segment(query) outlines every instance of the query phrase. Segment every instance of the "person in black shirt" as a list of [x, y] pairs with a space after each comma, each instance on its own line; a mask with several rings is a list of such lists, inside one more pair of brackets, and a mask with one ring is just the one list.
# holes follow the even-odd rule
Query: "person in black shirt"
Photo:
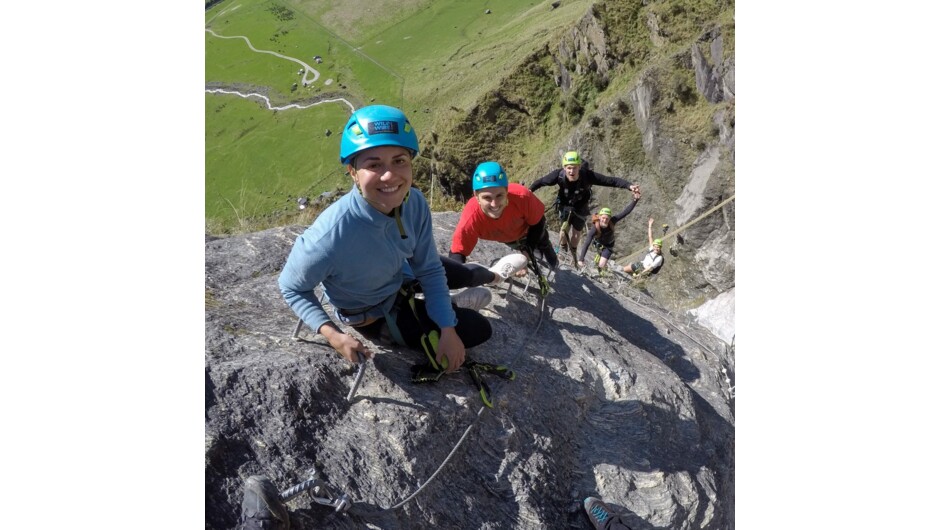
[[603, 175], [588, 168], [586, 164], [582, 165], [582, 161], [577, 151], [570, 151], [565, 153], [562, 159], [563, 168], [553, 171], [532, 183], [529, 188], [533, 192], [544, 186], [558, 186], [559, 190], [553, 205], [563, 224], [559, 235], [560, 249], [570, 250], [574, 263], [578, 262], [577, 255], [578, 244], [587, 218], [590, 214], [589, 206], [592, 185], [629, 189], [636, 194], [640, 192], [639, 186], [620, 178]]

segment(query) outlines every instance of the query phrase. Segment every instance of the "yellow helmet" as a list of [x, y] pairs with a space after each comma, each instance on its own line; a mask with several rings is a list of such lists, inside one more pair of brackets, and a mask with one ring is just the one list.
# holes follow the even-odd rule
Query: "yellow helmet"
[[581, 159], [577, 151], [567, 151], [562, 158], [562, 165], [581, 165]]

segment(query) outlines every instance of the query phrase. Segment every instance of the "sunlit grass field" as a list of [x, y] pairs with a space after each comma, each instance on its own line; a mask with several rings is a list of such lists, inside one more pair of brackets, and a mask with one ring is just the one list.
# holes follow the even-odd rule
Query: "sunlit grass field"
[[[206, 27], [221, 36], [246, 36], [255, 49], [273, 52], [302, 61], [321, 73], [319, 80], [307, 87], [302, 86], [299, 63], [270, 54], [252, 51], [242, 38], [221, 38], [205, 32], [205, 67], [207, 87], [265, 94], [276, 107], [293, 103], [310, 104], [318, 99], [344, 97], [357, 108], [374, 102], [399, 106], [409, 115], [423, 142], [436, 127], [450, 123], [457, 109], [468, 109], [482, 95], [494, 89], [511, 67], [545, 44], [555, 34], [584, 14], [588, 0], [569, 1], [552, 10], [550, 1], [514, 0], [441, 0], [309, 1], [229, 0], [216, 5], [205, 12]], [[340, 131], [351, 111], [345, 103], [325, 103], [306, 109], [268, 110], [263, 102], [226, 94], [205, 94], [206, 230], [215, 234], [259, 229], [279, 224], [286, 213], [296, 210], [296, 196], [313, 197], [347, 183], [337, 159]]]

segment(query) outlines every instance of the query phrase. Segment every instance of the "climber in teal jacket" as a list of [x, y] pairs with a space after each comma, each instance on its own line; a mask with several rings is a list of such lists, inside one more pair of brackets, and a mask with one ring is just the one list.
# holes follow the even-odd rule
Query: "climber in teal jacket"
[[[418, 189], [412, 187], [412, 159], [418, 152], [417, 136], [404, 114], [394, 107], [375, 105], [357, 110], [349, 119], [341, 141], [340, 158], [354, 182], [352, 190], [326, 209], [296, 241], [278, 281], [281, 292], [291, 308], [310, 328], [323, 335], [340, 355], [352, 362], [358, 362], [357, 351], [369, 358], [373, 354], [355, 337], [343, 333], [332, 321], [317, 299], [313, 289], [321, 282], [327, 299], [335, 309], [334, 317], [370, 338], [380, 336], [391, 315], [395, 327], [407, 346], [420, 346], [420, 335], [431, 328], [439, 332], [438, 359], [446, 358], [446, 371], [453, 372], [464, 362], [466, 348], [485, 342], [493, 334], [489, 322], [474, 310], [452, 306], [445, 270], [433, 239], [431, 214], [425, 198]], [[416, 301], [415, 311], [406, 304], [396, 313], [396, 299], [402, 284], [416, 278], [425, 297]]]

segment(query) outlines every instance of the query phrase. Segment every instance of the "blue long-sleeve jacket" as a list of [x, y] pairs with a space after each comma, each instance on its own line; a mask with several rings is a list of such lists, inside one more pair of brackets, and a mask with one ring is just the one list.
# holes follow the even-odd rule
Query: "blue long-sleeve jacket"
[[440, 328], [456, 326], [456, 316], [451, 305], [444, 270], [433, 239], [431, 214], [423, 194], [416, 188], [411, 188], [409, 197], [401, 207], [401, 219], [406, 237], [402, 239], [395, 217], [386, 215], [369, 205], [354, 185], [352, 190], [322, 212], [311, 226], [297, 238], [278, 281], [281, 292], [291, 308], [314, 332], [331, 320], [312, 291], [321, 281], [328, 301], [335, 307], [355, 312], [369, 307], [368, 316], [382, 316], [394, 303], [394, 296], [405, 279], [418, 279], [424, 292], [429, 316]]

